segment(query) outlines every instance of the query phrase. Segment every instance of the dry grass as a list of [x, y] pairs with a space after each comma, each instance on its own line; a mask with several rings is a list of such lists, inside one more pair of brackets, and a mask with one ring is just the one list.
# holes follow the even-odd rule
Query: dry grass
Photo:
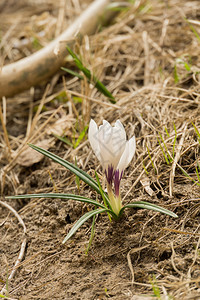
[[[100, 124], [103, 119], [113, 122], [119, 118], [125, 126], [129, 137], [135, 134], [137, 142], [137, 151], [134, 162], [130, 166], [123, 181], [123, 191], [124, 201], [147, 198], [177, 212], [179, 220], [171, 223], [168, 218], [161, 225], [154, 223], [154, 215], [147, 216], [143, 221], [143, 227], [136, 250], [130, 246], [126, 253], [133, 283], [127, 282], [133, 300], [136, 294], [152, 294], [152, 287], [149, 281], [141, 282], [134, 275], [137, 271], [137, 264], [131, 265], [131, 256], [138, 251], [138, 259], [143, 248], [148, 247], [156, 248], [167, 257], [170, 252], [166, 265], [163, 261], [145, 267], [145, 273], [151, 274], [152, 267], [156, 274], [156, 284], [160, 287], [161, 299], [169, 299], [169, 294], [175, 299], [199, 299], [200, 295], [199, 247], [200, 239], [200, 219], [198, 166], [200, 138], [197, 132], [200, 128], [200, 112], [199, 107], [200, 85], [199, 77], [200, 65], [200, 37], [200, 25], [198, 18], [200, 14], [199, 1], [174, 0], [164, 1], [150, 0], [152, 1], [137, 0], [130, 9], [119, 14], [112, 25], [103, 29], [90, 38], [85, 37], [81, 45], [77, 43], [74, 49], [81, 56], [84, 63], [103, 82], [116, 98], [117, 104], [113, 105], [85, 80], [81, 82], [77, 79], [69, 76], [64, 79], [57, 73], [46, 89], [42, 86], [33, 88], [27, 92], [9, 99], [3, 99], [0, 114], [1, 125], [0, 142], [1, 195], [18, 193], [25, 190], [22, 181], [22, 169], [17, 160], [25, 148], [28, 141], [36, 143], [43, 140], [48, 140], [48, 147], [53, 147], [52, 151], [56, 152], [72, 162], [75, 156], [81, 167], [91, 172], [90, 168], [101, 172], [86, 139], [75, 150], [57, 141], [52, 132], [59, 120], [63, 119], [64, 125], [59, 128], [57, 134], [67, 136], [71, 141], [75, 133], [76, 138], [92, 117]], [[58, 5], [53, 1], [43, 1], [44, 8], [38, 7], [35, 1], [26, 1], [27, 8], [22, 0], [16, 4], [24, 14], [14, 12], [4, 0], [5, 11], [1, 20], [2, 37], [0, 48], [4, 64], [30, 54], [37, 49], [31, 39], [35, 38], [42, 47], [61, 32], [74, 17], [80, 13], [79, 1], [71, 1], [62, 2]], [[66, 189], [66, 181], [72, 185], [67, 191], [74, 188], [72, 176], [59, 170], [53, 177], [58, 190]], [[150, 235], [145, 237], [145, 231], [148, 226], [152, 226], [152, 231], [157, 230], [157, 238], [153, 241]], [[52, 187], [43, 186], [34, 191], [52, 191]], [[82, 97], [82, 103], [76, 103], [74, 96]], [[27, 211], [26, 205], [20, 212]], [[27, 207], [38, 204], [34, 202]], [[57, 22], [58, 15], [61, 21]], [[126, 299], [117, 297], [113, 299]]]

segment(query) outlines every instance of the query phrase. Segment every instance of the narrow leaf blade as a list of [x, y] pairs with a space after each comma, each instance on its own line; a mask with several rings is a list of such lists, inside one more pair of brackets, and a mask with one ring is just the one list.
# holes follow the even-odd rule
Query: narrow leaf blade
[[108, 198], [106, 198], [106, 195], [101, 186], [99, 178], [97, 172], [95, 172], [95, 174], [97, 181], [101, 194], [103, 201], [104, 201], [104, 205], [108, 208], [109, 207], [112, 211], [112, 208], [110, 204], [110, 200], [109, 202]]
[[[103, 83], [97, 79], [94, 75], [92, 75], [90, 70], [85, 67], [84, 66], [82, 62], [74, 52], [68, 46], [66, 47], [70, 55], [71, 55], [80, 71], [84, 72], [83, 73], [89, 81], [90, 82], [92, 82], [97, 89], [103, 94], [108, 97], [110, 102], [114, 104], [115, 103], [116, 103], [114, 96], [110, 93]], [[64, 70], [69, 73], [73, 75], [73, 71], [70, 70], [65, 68], [61, 68]], [[82, 79], [79, 74], [75, 72], [76, 74], [74, 75], [78, 77], [83, 80], [83, 76]]]
[[50, 198], [69, 199], [81, 202], [89, 203], [94, 205], [105, 209], [106, 207], [102, 204], [93, 199], [87, 198], [83, 196], [71, 194], [70, 194], [52, 193], [42, 193], [38, 194], [29, 194], [23, 195], [7, 196], [6, 199], [19, 199], [36, 198]]
[[67, 68], [63, 67], [61, 67], [62, 70], [76, 77], [78, 77], [78, 78], [83, 80], [83, 76], [76, 72]]
[[98, 209], [88, 212], [85, 214], [76, 222], [67, 235], [64, 239], [62, 243], [64, 244], [81, 226], [84, 222], [86, 222], [90, 217], [91, 219], [91, 217], [104, 212], [108, 210], [106, 208], [104, 209]]
[[73, 147], [73, 145], [66, 137], [62, 137], [54, 133], [53, 134], [54, 136], [61, 141], [70, 146]]
[[72, 57], [75, 61], [77, 63], [83, 66], [81, 61], [77, 56], [71, 49], [69, 46], [66, 46], [67, 50]]
[[170, 216], [173, 217], [177, 218], [178, 216], [176, 214], [169, 210], [161, 207], [154, 204], [149, 203], [144, 201], [135, 201], [137, 202], [130, 203], [126, 205], [121, 209], [120, 213], [121, 215], [121, 211], [122, 211], [126, 208], [137, 208], [153, 210]]
[[88, 125], [86, 125], [80, 134], [77, 140], [76, 141], [75, 146], [74, 144], [74, 148], [77, 148], [79, 145], [81, 141], [82, 141], [86, 134], [88, 127]]
[[108, 90], [102, 82], [98, 80], [94, 75], [93, 77], [93, 81], [96, 88], [103, 94], [108, 97], [111, 103], [115, 104], [116, 102], [114, 97]]
[[48, 157], [54, 161], [58, 163], [66, 168], [76, 175], [85, 182], [89, 185], [100, 194], [100, 191], [97, 183], [92, 177], [82, 170], [78, 168], [78, 167], [71, 163], [50, 152], [44, 149], [39, 147], [32, 144], [29, 144], [30, 147], [42, 154]]

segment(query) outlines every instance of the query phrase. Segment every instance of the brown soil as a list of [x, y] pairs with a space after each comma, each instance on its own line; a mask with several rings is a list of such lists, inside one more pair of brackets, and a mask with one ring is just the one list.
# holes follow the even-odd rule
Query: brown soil
[[[3, 117], [1, 118], [0, 135], [1, 200], [13, 207], [23, 219], [27, 229], [27, 241], [24, 256], [12, 279], [7, 280], [17, 260], [24, 236], [22, 227], [10, 210], [0, 204], [0, 290], [7, 284], [7, 298], [12, 299], [99, 299], [131, 300], [152, 299], [200, 299], [200, 217], [198, 169], [199, 153], [200, 110], [199, 106], [200, 36], [200, 2], [183, 0], [153, 1], [134, 1], [129, 9], [121, 11], [109, 26], [103, 28], [92, 37], [83, 39], [82, 44], [77, 43], [74, 49], [84, 62], [116, 97], [117, 104], [113, 105], [85, 80], [81, 81], [63, 73], [56, 74], [49, 82], [49, 89], [44, 84], [14, 97], [2, 100]], [[93, 176], [96, 169], [104, 185], [104, 177], [86, 136], [76, 149], [58, 140], [52, 133], [67, 137], [73, 143], [92, 117], [99, 124], [105, 119], [112, 123], [119, 118], [124, 125], [129, 139], [135, 134], [137, 142], [137, 151], [122, 180], [122, 195], [124, 203], [139, 200], [144, 200], [170, 209], [178, 215], [177, 219], [147, 210], [127, 210], [120, 221], [111, 223], [105, 213], [96, 219], [95, 234], [91, 247], [86, 255], [91, 229], [91, 220], [87, 221], [67, 243], [62, 246], [62, 241], [76, 220], [93, 207], [88, 205], [60, 199], [5, 200], [5, 196], [9, 195], [47, 192], [76, 193], [95, 199], [97, 194], [82, 182], [78, 190], [73, 174], [46, 158], [37, 158], [34, 151], [23, 152], [28, 141], [34, 143], [43, 142], [50, 151], [71, 162], [77, 160], [78, 166]], [[4, 64], [23, 58], [44, 46], [70, 23], [91, 1], [66, 0], [65, 18], [59, 28], [55, 26], [59, 12], [62, 8], [62, 1], [9, 1], [0, 3], [1, 54]], [[63, 92], [63, 75], [65, 75], [67, 93]], [[73, 95], [80, 92], [82, 104]], [[77, 70], [70, 60], [67, 67]], [[2, 124], [6, 125], [7, 135]], [[87, 96], [98, 101], [89, 100]], [[21, 21], [14, 23], [17, 18]]]

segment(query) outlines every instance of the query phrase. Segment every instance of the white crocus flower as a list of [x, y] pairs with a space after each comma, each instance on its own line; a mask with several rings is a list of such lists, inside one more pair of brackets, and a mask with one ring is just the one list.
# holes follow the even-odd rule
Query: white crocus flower
[[[90, 122], [88, 136], [91, 146], [93, 150], [101, 164], [105, 172], [108, 185], [108, 193], [110, 201], [112, 207], [117, 216], [122, 206], [119, 187], [122, 176], [125, 169], [129, 164], [133, 157], [136, 149], [135, 137], [132, 137], [128, 142], [126, 138], [126, 133], [124, 128], [122, 124], [118, 119], [112, 127], [110, 123], [104, 120], [102, 125], [98, 127], [95, 121], [91, 120]], [[113, 193], [112, 189], [112, 183], [114, 183], [115, 196]]]

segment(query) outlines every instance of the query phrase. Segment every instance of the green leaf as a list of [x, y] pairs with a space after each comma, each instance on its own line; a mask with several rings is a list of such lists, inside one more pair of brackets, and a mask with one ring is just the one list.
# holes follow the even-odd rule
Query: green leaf
[[105, 194], [101, 186], [99, 178], [97, 173], [95, 170], [95, 174], [97, 181], [101, 194], [105, 207], [112, 209], [110, 202], [111, 201], [107, 201], [109, 200], [105, 198]]
[[[80, 178], [76, 175], [75, 181], [79, 192], [80, 192]], [[77, 166], [77, 160], [75, 156], [75, 166]]]
[[92, 76], [93, 82], [94, 84], [97, 89], [103, 94], [108, 97], [110, 102], [114, 104], [116, 103], [114, 96], [111, 94], [103, 84], [101, 81], [99, 81], [94, 75]]
[[84, 79], [84, 77], [78, 73], [67, 68], [61, 67], [62, 70], [72, 75], [77, 77], [82, 80]]
[[[65, 168], [69, 170], [76, 175], [82, 180], [94, 189], [97, 193], [101, 195], [101, 191], [100, 190], [97, 182], [88, 174], [73, 164], [69, 162], [50, 152], [44, 149], [39, 147], [32, 144], [29, 144], [30, 147], [42, 154], [48, 157], [54, 161], [65, 167]], [[108, 202], [109, 200], [108, 195], [104, 192], [104, 197], [105, 197]]]
[[153, 279], [150, 279], [150, 283], [151, 283], [154, 294], [155, 295], [157, 299], [161, 300], [160, 290], [158, 286], [157, 285], [156, 279], [155, 275], [153, 275]]
[[[158, 142], [162, 152], [167, 164], [169, 164], [169, 161], [165, 153], [160, 141], [158, 137], [157, 138]], [[159, 134], [160, 134], [160, 133], [159, 132]]]
[[101, 194], [97, 183], [92, 177], [82, 170], [78, 168], [78, 167], [71, 163], [50, 152], [44, 149], [39, 147], [32, 144], [29, 144], [30, 147], [42, 154], [48, 157], [54, 161], [65, 167], [67, 169], [74, 173], [76, 175], [90, 186], [100, 194]]
[[72, 147], [73, 147], [73, 145], [66, 137], [62, 137], [54, 133], [53, 134], [54, 136], [61, 141]]
[[74, 144], [74, 148], [77, 148], [80, 143], [85, 136], [86, 133], [88, 128], [88, 125], [86, 125], [83, 130], [80, 134], [77, 140], [76, 141], [75, 146]]
[[[95, 174], [97, 181], [101, 194], [105, 207], [110, 209], [112, 211], [111, 215], [115, 218], [113, 219], [117, 219], [118, 218], [116, 214], [114, 213], [111, 205], [109, 199], [105, 197], [105, 194], [101, 186], [99, 178], [97, 173], [95, 170]], [[108, 217], [111, 223], [111, 217], [109, 212], [107, 210]]]
[[108, 10], [115, 11], [119, 11], [119, 12], [123, 11], [127, 11], [131, 8], [131, 4], [124, 2], [113, 2], [115, 3], [110, 3], [107, 7]]
[[160, 132], [159, 131], [159, 135], [163, 144], [168, 156], [170, 162], [172, 162], [173, 161], [170, 155], [165, 142]]
[[199, 183], [200, 183], [200, 174], [199, 176], [200, 167], [198, 161], [197, 162], [196, 172]]
[[147, 175], [150, 173], [148, 172], [146, 167], [145, 166], [144, 161], [141, 163], [143, 163], [143, 167]]
[[172, 155], [174, 159], [175, 153], [175, 148], [177, 137], [177, 132], [176, 128], [175, 123], [173, 123], [175, 134], [174, 143], [173, 141], [173, 146]]
[[191, 70], [190, 66], [185, 62], [184, 61], [184, 66], [187, 71], [190, 72]]
[[200, 37], [196, 30], [195, 29], [190, 23], [188, 19], [184, 17], [184, 19], [188, 24], [190, 28], [194, 34], [197, 38], [200, 43]]
[[151, 156], [150, 151], [146, 143], [147, 152], [148, 150], [148, 155], [150, 159], [152, 166], [155, 171], [155, 175], [157, 172], [157, 171], [155, 167]]
[[69, 53], [72, 57], [73, 58], [77, 65], [77, 66], [80, 65], [80, 67], [83, 67], [83, 65], [81, 61], [77, 56], [71, 49], [69, 46], [66, 46], [67, 49]]
[[[108, 97], [110, 102], [112, 103], [116, 103], [115, 99], [113, 96], [107, 89], [103, 84], [102, 82], [98, 80], [95, 76], [91, 74], [90, 70], [83, 66], [82, 62], [81, 61], [77, 56], [70, 48], [71, 47], [66, 46], [67, 49], [70, 55], [71, 55], [80, 71], [82, 71], [89, 81], [94, 84], [95, 87], [103, 94]], [[75, 76], [80, 77], [78, 78], [82, 79], [79, 74], [75, 72]], [[71, 74], [74, 72], [66, 68], [66, 70], [69, 74], [69, 70]], [[61, 68], [64, 70], [65, 70], [65, 68]]]
[[192, 124], [196, 133], [198, 137], [198, 141], [200, 144], [200, 134], [198, 129], [194, 123], [192, 121]]
[[127, 208], [137, 208], [153, 210], [158, 212], [163, 213], [172, 217], [173, 217], [177, 218], [178, 216], [176, 214], [169, 210], [161, 207], [154, 204], [149, 203], [144, 201], [137, 201], [132, 203], [131, 203], [124, 206], [122, 208], [120, 212], [120, 216], [121, 215], [124, 209]]
[[89, 241], [85, 254], [86, 252], [86, 256], [87, 255], [91, 246], [95, 233], [95, 223], [96, 217], [94, 214], [91, 228], [91, 232]]
[[181, 166], [177, 163], [178, 168], [180, 169], [187, 178], [197, 185], [200, 186], [200, 183], [194, 180]]
[[72, 100], [73, 99], [75, 103], [82, 103], [83, 101], [84, 100], [80, 97], [76, 96], [72, 96]]
[[98, 209], [88, 212], [85, 214], [76, 222], [67, 235], [64, 239], [62, 243], [64, 244], [81, 226], [83, 223], [93, 216], [95, 216], [96, 215], [104, 212], [108, 210], [105, 208], [103, 209]]
[[179, 82], [179, 78], [177, 70], [177, 66], [175, 63], [174, 70], [174, 80], [175, 84]]
[[75, 200], [81, 202], [89, 203], [102, 208], [106, 209], [106, 207], [102, 204], [93, 199], [87, 198], [83, 196], [71, 194], [53, 193], [42, 193], [40, 194], [29, 194], [23, 195], [7, 196], [6, 199], [19, 199], [36, 198], [51, 198], [68, 199]]
[[167, 127], [164, 127], [166, 133], [168, 137], [170, 137], [169, 133], [167, 129]]

